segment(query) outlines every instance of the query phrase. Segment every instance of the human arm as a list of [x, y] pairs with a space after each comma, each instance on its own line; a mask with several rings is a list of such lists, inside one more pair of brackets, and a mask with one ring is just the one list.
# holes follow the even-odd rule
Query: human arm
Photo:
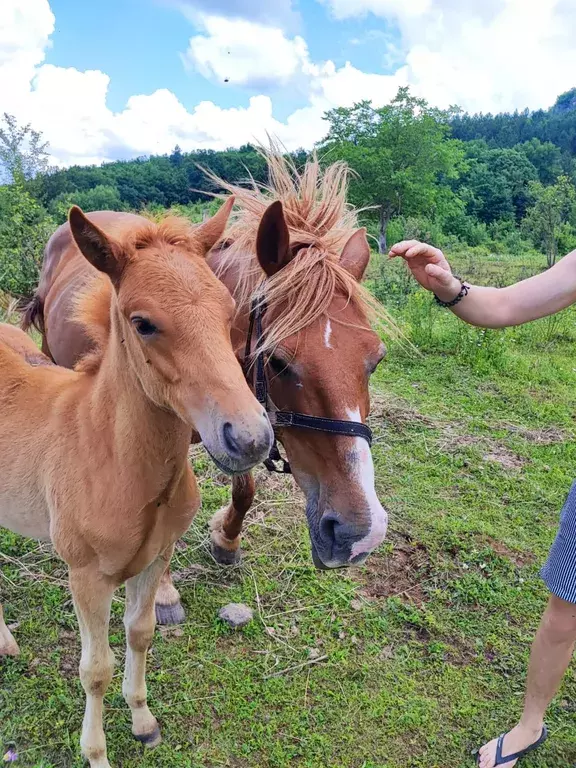
[[[572, 251], [548, 270], [532, 277], [504, 288], [485, 287], [472, 285], [468, 295], [451, 308], [452, 312], [465, 321], [473, 325], [490, 328], [498, 328], [522, 324], [558, 312], [576, 302], [576, 251]], [[460, 291], [461, 283], [453, 274], [449, 264], [441, 250], [415, 240], [399, 242], [390, 251], [390, 257], [400, 256], [406, 261], [416, 280], [425, 288], [431, 291], [442, 301], [448, 302], [454, 299]]]

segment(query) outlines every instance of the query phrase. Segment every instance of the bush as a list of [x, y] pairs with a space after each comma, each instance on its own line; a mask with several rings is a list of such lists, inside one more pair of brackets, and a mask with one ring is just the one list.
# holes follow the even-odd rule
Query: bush
[[46, 210], [27, 193], [22, 183], [17, 182], [0, 188], [0, 290], [17, 297], [31, 297], [37, 285], [45, 245], [55, 228], [56, 223]]
[[86, 190], [60, 194], [50, 204], [50, 212], [55, 218], [59, 224], [66, 221], [69, 209], [73, 205], [77, 205], [85, 212], [104, 210], [123, 211], [125, 208], [117, 188], [107, 185], [97, 185], [90, 189]]
[[494, 247], [494, 251], [498, 253], [505, 253], [517, 256], [521, 256], [533, 250], [533, 246], [532, 242], [523, 237], [521, 231], [516, 227], [514, 223], [508, 220], [500, 220], [492, 223], [489, 228], [489, 233]]

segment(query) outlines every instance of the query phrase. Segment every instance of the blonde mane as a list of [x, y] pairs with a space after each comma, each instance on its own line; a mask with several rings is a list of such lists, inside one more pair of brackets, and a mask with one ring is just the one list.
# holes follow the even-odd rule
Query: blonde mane
[[[340, 263], [340, 255], [347, 241], [358, 228], [357, 211], [347, 203], [349, 169], [344, 162], [336, 162], [323, 169], [315, 153], [300, 171], [278, 144], [271, 142], [270, 148], [259, 148], [268, 165], [269, 181], [268, 185], [259, 185], [251, 178], [247, 185], [241, 186], [224, 181], [209, 171], [204, 171], [212, 181], [235, 197], [237, 209], [233, 214], [222, 243], [221, 256], [216, 272], [219, 278], [230, 269], [238, 276], [233, 292], [239, 314], [245, 313], [255, 297], [265, 299], [268, 309], [282, 308], [282, 312], [270, 312], [274, 319], [268, 323], [258, 351], [270, 351], [284, 339], [297, 333], [328, 313], [335, 296], [339, 295], [356, 304], [366, 317], [366, 327], [375, 320], [391, 336], [398, 337], [397, 327], [385, 309]], [[268, 206], [276, 200], [281, 200], [292, 247], [300, 249], [293, 261], [267, 280], [256, 257], [256, 241], [259, 224]], [[265, 297], [259, 288], [266, 278]]]
[[[98, 272], [93, 274], [75, 298], [73, 320], [82, 326], [86, 334], [92, 343], [93, 349], [82, 357], [75, 367], [77, 371], [95, 372], [99, 369], [110, 335], [110, 305], [112, 286], [110, 279], [104, 274]], [[145, 221], [137, 227], [124, 231], [114, 231], [113, 225], [109, 229], [109, 233], [119, 243], [129, 260], [138, 259], [138, 252], [148, 247], [166, 245], [177, 246], [192, 249], [194, 227], [185, 217], [166, 215], [159, 219]]]

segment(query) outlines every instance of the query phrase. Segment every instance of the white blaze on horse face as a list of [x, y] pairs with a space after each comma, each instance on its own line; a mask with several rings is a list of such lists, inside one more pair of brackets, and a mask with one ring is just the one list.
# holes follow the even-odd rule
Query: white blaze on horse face
[[[363, 492], [370, 515], [370, 530], [364, 538], [354, 543], [351, 552], [351, 558], [364, 554], [368, 554], [376, 548], [384, 539], [386, 535], [388, 522], [388, 514], [381, 504], [376, 494], [374, 480], [374, 469], [370, 447], [364, 438], [354, 437], [355, 447], [355, 464], [357, 468], [357, 480]], [[347, 409], [348, 418], [352, 421], [361, 422], [360, 408], [355, 409]]]
[[333, 348], [330, 342], [332, 331], [331, 324], [329, 319], [327, 319], [324, 334], [324, 343], [326, 348], [331, 349]]

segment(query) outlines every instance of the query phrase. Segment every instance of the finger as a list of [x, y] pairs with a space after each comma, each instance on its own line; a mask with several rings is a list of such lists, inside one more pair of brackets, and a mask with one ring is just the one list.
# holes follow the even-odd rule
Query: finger
[[442, 251], [434, 247], [424, 243], [418, 243], [407, 251], [403, 256], [404, 258], [409, 259], [419, 256], [423, 256], [433, 262], [439, 262], [445, 259], [444, 258]]
[[412, 240], [407, 240], [401, 241], [395, 244], [391, 247], [389, 255], [393, 256], [400, 255], [404, 255], [405, 251], [414, 246], [420, 242], [412, 238]]
[[406, 259], [411, 259], [420, 256], [428, 254], [429, 246], [423, 243], [419, 243], [407, 250], [403, 257]]

